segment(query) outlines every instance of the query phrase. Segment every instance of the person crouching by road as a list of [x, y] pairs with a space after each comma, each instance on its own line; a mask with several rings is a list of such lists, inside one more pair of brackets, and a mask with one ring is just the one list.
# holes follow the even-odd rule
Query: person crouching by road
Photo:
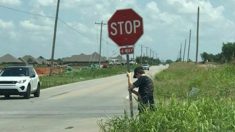
[[[133, 84], [131, 78], [131, 73], [128, 72], [127, 74], [128, 80], [128, 90], [132, 93], [136, 94], [138, 96], [139, 104], [138, 108], [139, 112], [140, 113], [144, 112], [147, 109], [154, 110], [154, 102], [153, 91], [154, 87], [153, 82], [150, 77], [148, 77], [145, 73], [144, 69], [141, 67], [136, 67], [134, 70], [134, 74], [133, 78], [137, 78], [137, 79]], [[138, 92], [135, 90], [133, 89], [135, 88], [139, 88]]]

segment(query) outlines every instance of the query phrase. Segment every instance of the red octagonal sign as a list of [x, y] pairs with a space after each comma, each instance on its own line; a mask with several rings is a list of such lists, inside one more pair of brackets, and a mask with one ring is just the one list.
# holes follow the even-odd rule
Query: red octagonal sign
[[142, 36], [143, 32], [143, 22], [142, 17], [137, 14], [134, 10], [130, 9], [124, 9], [120, 10], [117, 10], [111, 18], [109, 19], [108, 24], [108, 33], [110, 38], [119, 46], [125, 46], [134, 45], [141, 36]]

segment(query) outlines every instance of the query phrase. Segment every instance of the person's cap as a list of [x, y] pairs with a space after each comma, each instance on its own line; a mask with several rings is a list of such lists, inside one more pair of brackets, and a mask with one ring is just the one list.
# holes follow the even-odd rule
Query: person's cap
[[144, 69], [141, 67], [137, 67], [134, 69], [134, 73], [133, 78], [138, 78], [136, 77], [137, 73], [143, 74], [144, 73]]

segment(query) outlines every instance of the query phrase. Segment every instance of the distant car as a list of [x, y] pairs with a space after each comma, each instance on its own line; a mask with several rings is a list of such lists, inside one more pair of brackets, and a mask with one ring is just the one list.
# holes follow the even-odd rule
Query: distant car
[[133, 61], [131, 61], [128, 63], [132, 65], [137, 64], [136, 62], [132, 60]]
[[11, 67], [7, 67], [3, 69], [2, 70], [0, 74], [0, 95], [4, 95], [7, 99], [8, 97], [9, 99], [10, 95], [20, 95], [25, 97], [23, 98], [29, 99], [31, 94], [34, 94], [35, 97], [39, 97], [40, 95], [40, 82], [39, 77], [36, 72], [34, 68], [31, 66], [13, 66]]
[[142, 67], [144, 70], [149, 70], [150, 69], [150, 65], [148, 64], [143, 64]]

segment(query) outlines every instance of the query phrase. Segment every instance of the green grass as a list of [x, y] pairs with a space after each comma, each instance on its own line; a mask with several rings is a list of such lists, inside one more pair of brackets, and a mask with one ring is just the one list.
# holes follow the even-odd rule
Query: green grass
[[[160, 132], [165, 131], [170, 132], [174, 131], [178, 132], [185, 131], [197, 131], [201, 132], [206, 131], [235, 131], [235, 91], [235, 86], [234, 82], [235, 78], [235, 66], [231, 65], [205, 66], [201, 66], [193, 64], [183, 63], [174, 63], [166, 70], [156, 75], [154, 80], [155, 88], [155, 99], [157, 102], [157, 109], [154, 111], [148, 111], [141, 115], [137, 115], [133, 118], [128, 118], [125, 114], [121, 117], [114, 117], [110, 119], [101, 121], [99, 123], [101, 130], [105, 132], [154, 132]], [[190, 92], [193, 88], [199, 90], [191, 96], [188, 96]]]
[[[105, 77], [118, 74], [125, 73], [127, 70], [126, 66], [115, 66], [113, 67], [96, 69], [96, 68], [79, 69], [65, 72], [66, 73], [51, 75], [53, 76], [44, 76], [40, 77], [41, 83], [41, 88], [47, 88], [49, 87], [61, 85], [70, 83], [82, 81], [92, 79], [98, 78]], [[134, 66], [130, 68], [133, 69]]]
[[171, 65], [169, 69], [166, 70], [155, 76], [155, 84], [156, 88], [155, 93], [156, 97], [163, 98], [167, 98], [172, 96], [173, 95], [179, 98], [185, 99], [186, 98], [188, 93], [193, 87], [199, 89], [198, 97], [206, 97], [217, 98], [224, 97], [228, 98], [230, 97], [235, 99], [235, 66], [229, 65], [219, 65], [215, 67], [210, 67], [200, 66], [192, 64], [188, 64], [176, 63], [172, 65]]
[[233, 101], [229, 100], [222, 99], [218, 100], [210, 99], [200, 99], [192, 102], [184, 101], [180, 102], [174, 98], [170, 98], [167, 104], [163, 103], [159, 103], [156, 111], [152, 112], [147, 112], [142, 115], [139, 115], [133, 118], [121, 117], [115, 117], [105, 121], [100, 121], [100, 127], [102, 131], [107, 132], [173, 132], [171, 131], [178, 132], [191, 132], [198, 131], [200, 132], [215, 131], [219, 132], [224, 131], [235, 131], [235, 105]]

